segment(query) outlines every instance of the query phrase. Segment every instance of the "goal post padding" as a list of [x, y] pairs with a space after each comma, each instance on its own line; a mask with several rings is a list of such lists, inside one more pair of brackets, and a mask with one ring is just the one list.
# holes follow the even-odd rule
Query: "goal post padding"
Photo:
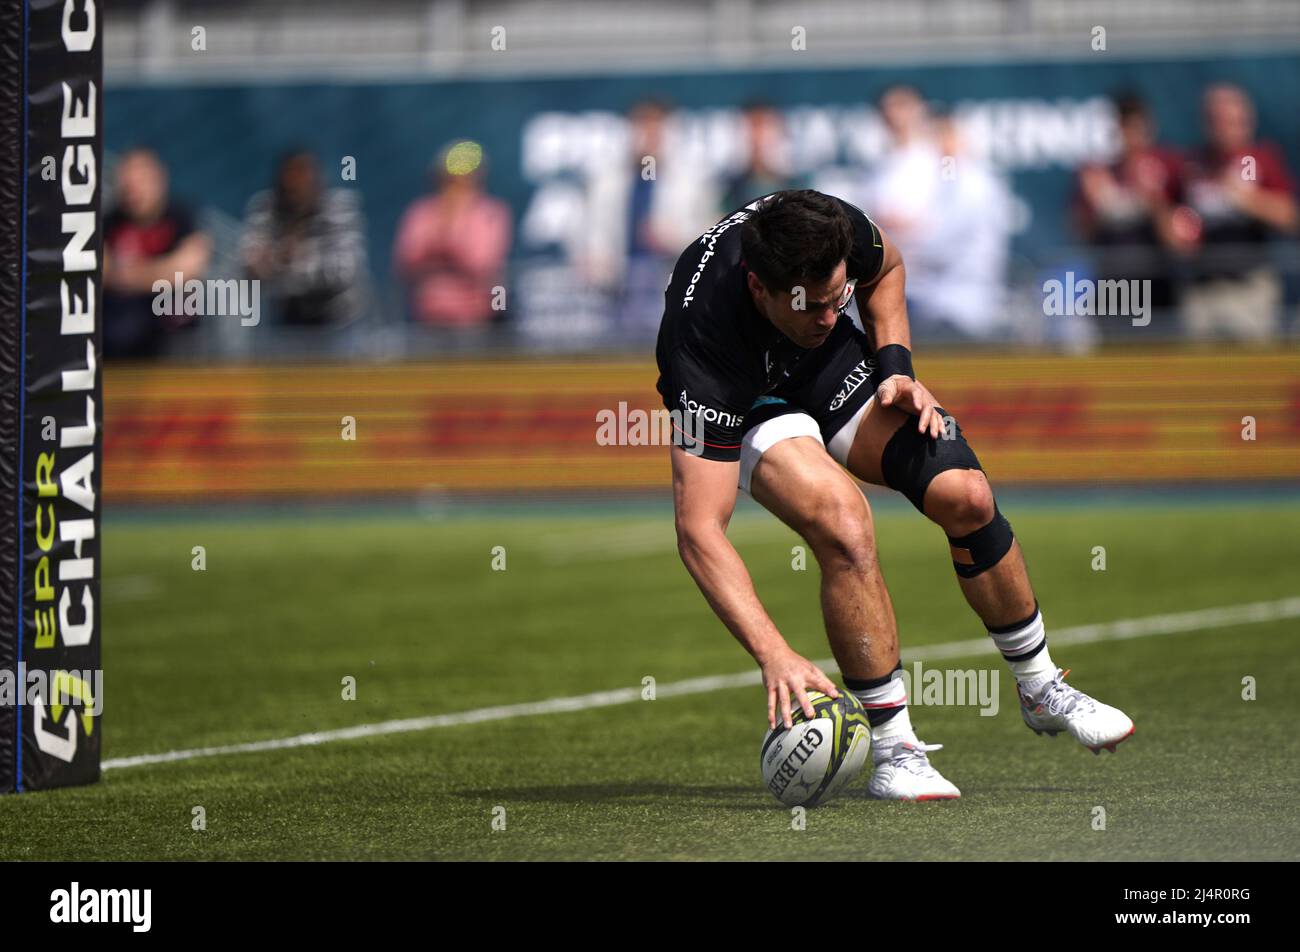
[[91, 0], [28, 0], [4, 5], [0, 17], [0, 147], [5, 150], [0, 192], [0, 469], [0, 759], [0, 792], [35, 790], [93, 782], [100, 774], [102, 691], [100, 607], [101, 339], [102, 3]]

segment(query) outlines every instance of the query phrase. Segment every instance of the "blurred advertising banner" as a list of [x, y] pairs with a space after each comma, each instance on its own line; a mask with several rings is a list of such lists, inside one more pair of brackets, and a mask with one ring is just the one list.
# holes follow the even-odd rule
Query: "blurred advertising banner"
[[[505, 278], [518, 346], [533, 352], [571, 352], [610, 342], [653, 340], [666, 266], [686, 244], [725, 213], [775, 187], [815, 187], [859, 204], [904, 246], [905, 230], [928, 200], [918, 182], [902, 187], [892, 175], [912, 175], [917, 167], [899, 158], [877, 99], [889, 88], [908, 83], [950, 115], [959, 131], [943, 152], [973, 192], [956, 194], [971, 206], [995, 277], [1007, 267], [1030, 288], [1065, 267], [1087, 271], [1085, 256], [1059, 247], [1076, 239], [1070, 213], [1079, 167], [1115, 160], [1122, 138], [1112, 95], [1127, 90], [1147, 101], [1160, 146], [1192, 150], [1204, 141], [1201, 93], [1211, 83], [1234, 82], [1250, 97], [1259, 137], [1274, 144], [1293, 177], [1300, 171], [1300, 127], [1294, 121], [1300, 58], [1288, 51], [1234, 55], [1102, 56], [1082, 51], [1077, 58], [912, 65], [862, 63], [856, 66], [659, 72], [614, 72], [598, 76], [512, 76], [394, 81], [338, 78], [323, 82], [236, 79], [205, 84], [142, 80], [114, 85], [104, 123], [111, 155], [139, 143], [153, 148], [168, 171], [173, 196], [200, 211], [217, 247], [217, 270], [238, 271], [235, 249], [252, 197], [271, 184], [275, 158], [292, 142], [314, 153], [327, 180], [359, 209], [370, 279], [390, 292], [378, 309], [391, 316], [413, 317], [415, 292], [403, 281], [399, 237], [405, 217], [437, 188], [433, 162], [454, 139], [470, 142], [485, 194], [508, 209], [512, 222]], [[970, 236], [958, 202], [945, 200], [946, 226]], [[768, 158], [759, 185], [750, 165], [759, 143]], [[745, 108], [757, 102], [771, 107], [765, 126]]]
[[[309, 366], [208, 369], [176, 366], [144, 369], [109, 368], [105, 377], [104, 492], [110, 504], [280, 497], [368, 497], [428, 492], [522, 493], [564, 490], [667, 490], [667, 418], [653, 386], [657, 375], [652, 363], [532, 360], [375, 366]], [[920, 357], [917, 370], [966, 431], [986, 468], [1000, 483], [1053, 484], [1293, 480], [1300, 477], [1300, 355], [1149, 352], [1082, 358], [1039, 356]]]

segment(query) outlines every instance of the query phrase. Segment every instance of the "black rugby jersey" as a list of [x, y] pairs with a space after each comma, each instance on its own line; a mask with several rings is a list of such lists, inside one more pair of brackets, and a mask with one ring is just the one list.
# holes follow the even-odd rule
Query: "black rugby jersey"
[[[745, 417], [757, 399], [798, 378], [819, 351], [830, 351], [853, 319], [845, 312], [829, 338], [815, 349], [800, 348], [758, 312], [747, 287], [747, 270], [741, 263], [741, 226], [765, 199], [758, 199], [720, 220], [687, 248], [678, 259], [665, 294], [665, 311], [658, 335], [656, 355], [660, 375], [656, 386], [668, 410], [693, 418], [692, 436], [703, 441], [702, 454], [707, 459], [730, 461], [739, 460]], [[859, 208], [836, 198], [853, 223], [854, 241], [847, 262], [847, 277], [865, 285], [877, 277], [884, 259], [879, 230]]]

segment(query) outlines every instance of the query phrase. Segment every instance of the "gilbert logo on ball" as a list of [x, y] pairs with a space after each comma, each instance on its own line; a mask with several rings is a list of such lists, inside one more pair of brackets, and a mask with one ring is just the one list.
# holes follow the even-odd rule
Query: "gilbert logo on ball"
[[809, 692], [808, 696], [814, 710], [814, 718], [808, 719], [797, 705], [792, 716], [792, 727], [787, 730], [782, 725], [766, 733], [760, 753], [760, 765], [764, 784], [777, 799], [788, 806], [814, 806], [824, 803], [842, 791], [862, 770], [870, 751], [870, 728], [866, 713], [859, 700], [849, 692], [843, 692], [836, 700], [820, 692]]

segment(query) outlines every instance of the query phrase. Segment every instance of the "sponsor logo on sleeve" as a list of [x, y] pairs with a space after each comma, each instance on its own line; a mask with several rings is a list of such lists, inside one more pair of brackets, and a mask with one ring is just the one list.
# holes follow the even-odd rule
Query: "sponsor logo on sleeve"
[[696, 286], [703, 275], [706, 265], [715, 254], [715, 247], [722, 234], [735, 225], [745, 221], [749, 216], [748, 210], [742, 210], [717, 223], [705, 232], [698, 240], [704, 247], [703, 253], [691, 278], [683, 298], [683, 308], [688, 307], [693, 300]]

